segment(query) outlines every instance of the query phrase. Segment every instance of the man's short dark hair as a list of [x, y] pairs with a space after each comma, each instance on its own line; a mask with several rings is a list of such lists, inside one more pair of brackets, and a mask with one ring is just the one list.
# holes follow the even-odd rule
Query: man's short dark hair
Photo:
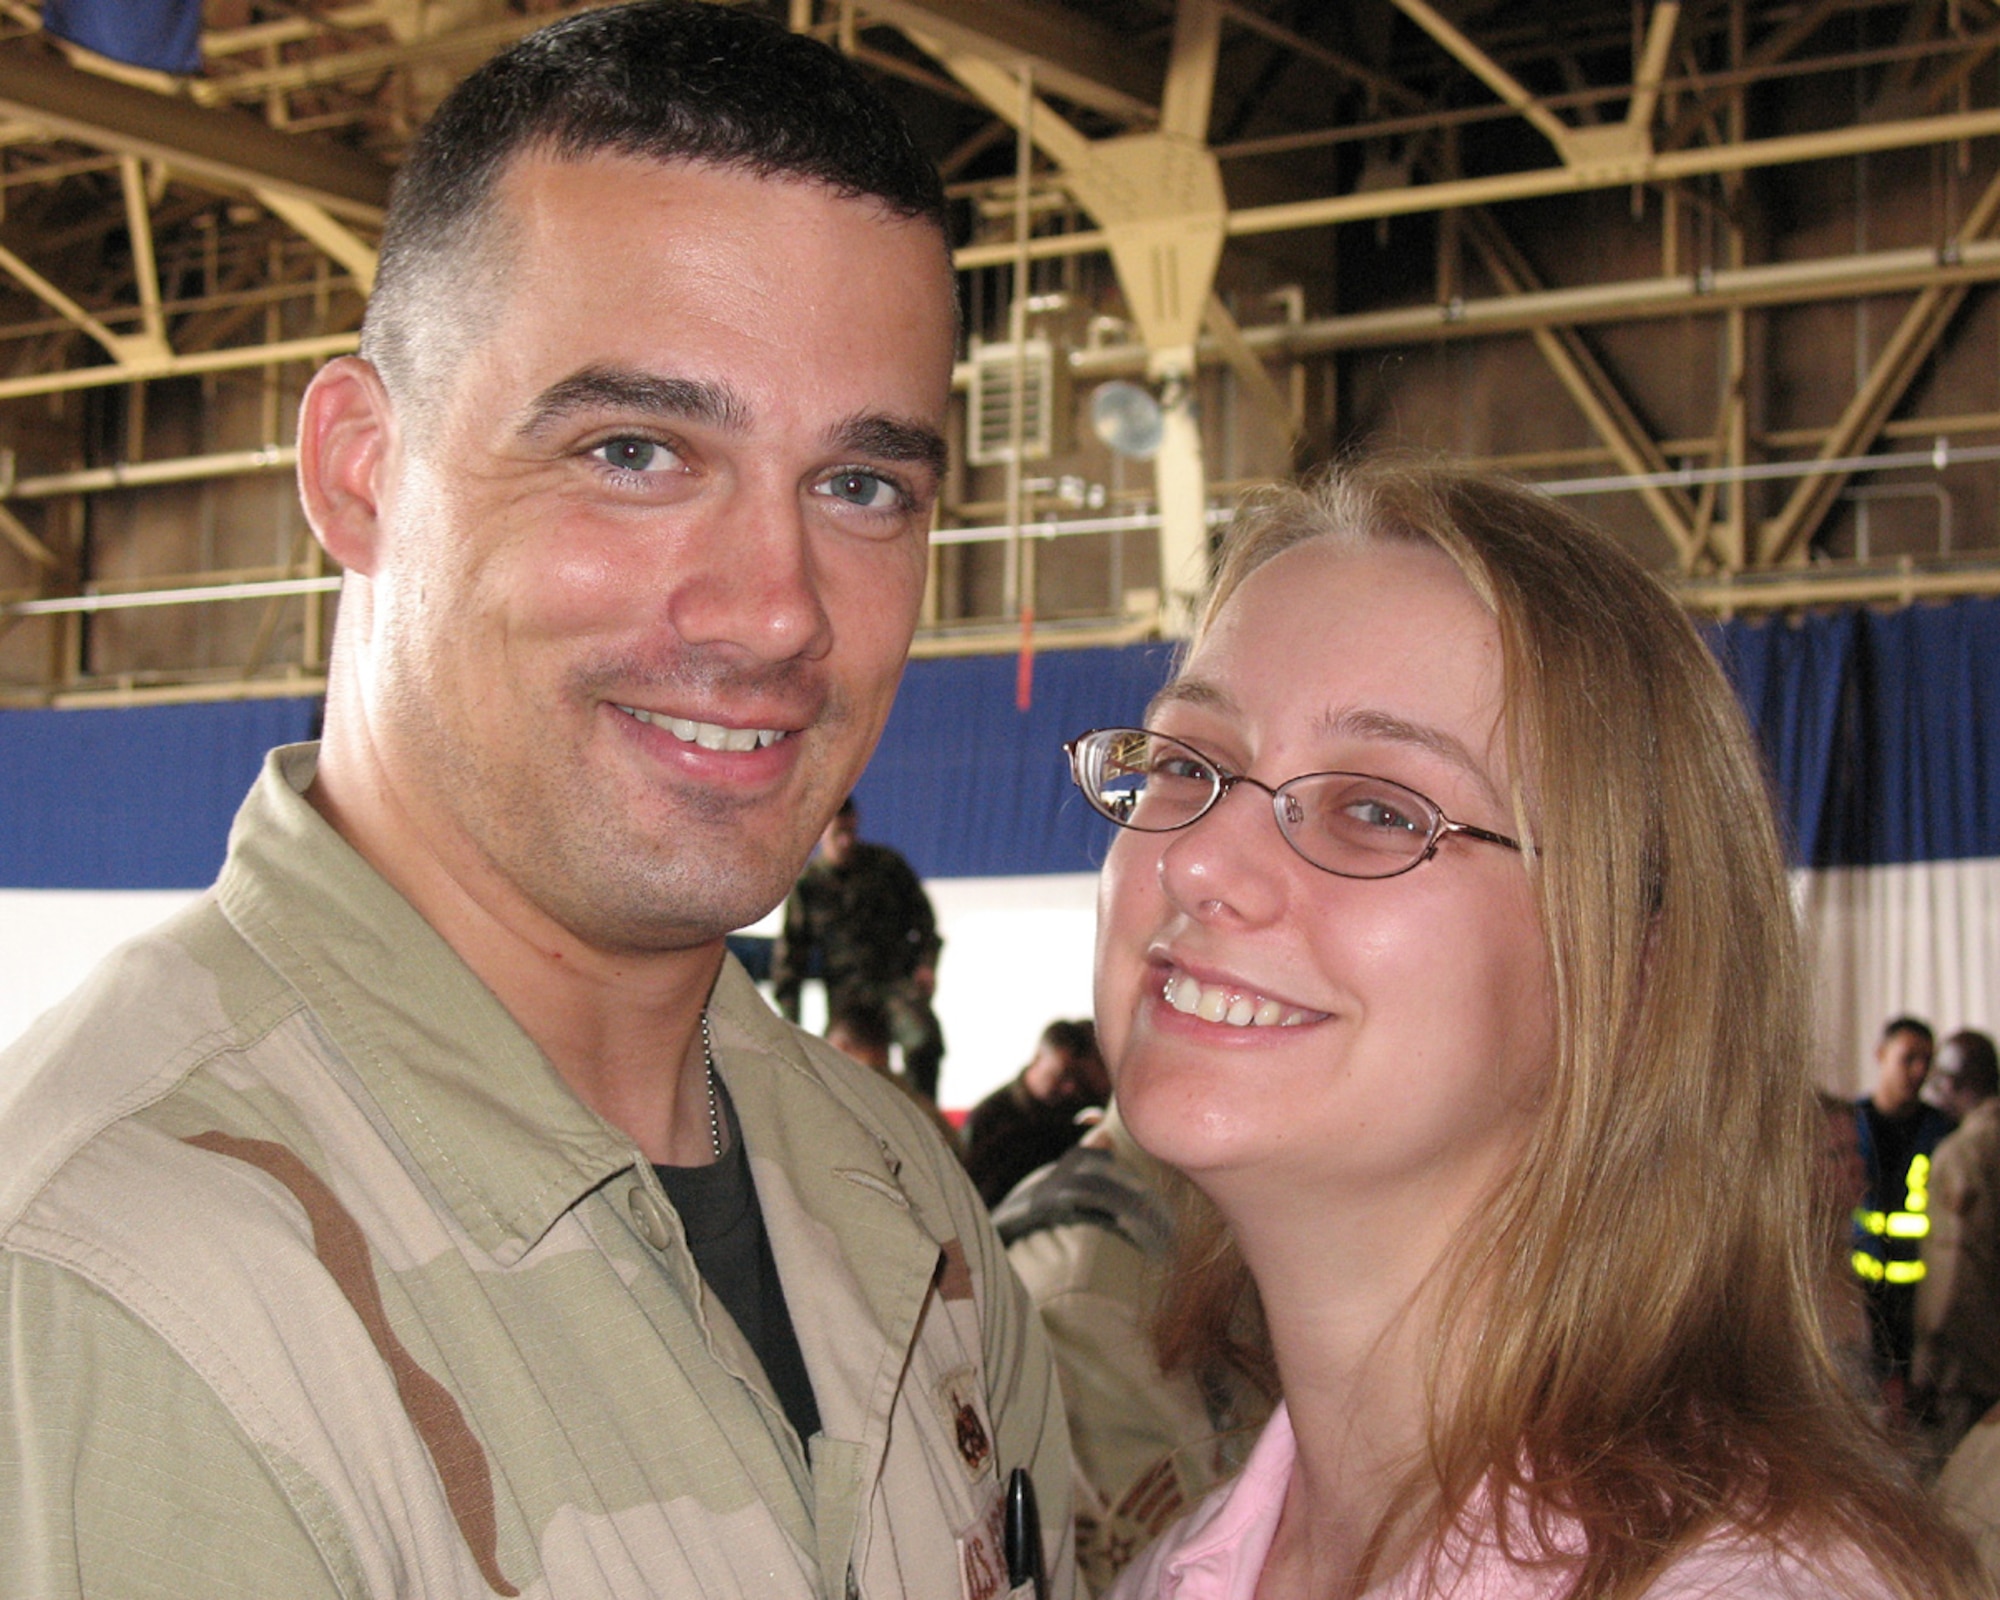
[[825, 1034], [830, 1037], [837, 1028], [843, 1030], [854, 1044], [864, 1049], [886, 1055], [893, 1041], [893, 1029], [887, 1008], [878, 1001], [862, 998], [850, 998], [832, 1010]]
[[1957, 1086], [1968, 1095], [1983, 1099], [2000, 1093], [2000, 1053], [1990, 1035], [1977, 1030], [1965, 1029], [1951, 1035], [1944, 1042], [1946, 1046], [1955, 1046], [1958, 1057], [1956, 1077]]
[[852, 62], [827, 46], [747, 11], [689, 0], [640, 0], [632, 4], [575, 14], [536, 32], [480, 67], [453, 90], [418, 136], [391, 190], [374, 290], [363, 326], [361, 352], [381, 370], [392, 391], [418, 384], [418, 339], [462, 340], [467, 300], [495, 284], [496, 265], [481, 260], [493, 186], [510, 161], [530, 149], [573, 161], [604, 152], [662, 162], [689, 161], [739, 169], [753, 176], [814, 181], [847, 198], [874, 198], [893, 215], [946, 227], [945, 198], [935, 167], [914, 143], [901, 117]]
[[1072, 1059], [1087, 1059], [1098, 1054], [1095, 1025], [1088, 1019], [1053, 1021], [1045, 1029], [1041, 1037], [1043, 1044]]
[[1927, 1045], [1934, 1044], [1934, 1033], [1930, 1025], [1922, 1019], [1911, 1015], [1893, 1017], [1884, 1027], [1881, 1034], [1881, 1042], [1885, 1044], [1898, 1033], [1909, 1033], [1921, 1038]]

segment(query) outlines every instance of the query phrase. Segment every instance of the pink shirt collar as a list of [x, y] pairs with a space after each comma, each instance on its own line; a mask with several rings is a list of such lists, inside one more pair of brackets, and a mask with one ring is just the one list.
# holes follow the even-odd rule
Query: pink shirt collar
[[1138, 1600], [1141, 1596], [1163, 1600], [1252, 1600], [1280, 1518], [1295, 1461], [1296, 1446], [1287, 1408], [1280, 1402], [1238, 1476], [1208, 1497], [1192, 1514], [1122, 1576], [1105, 1600]]

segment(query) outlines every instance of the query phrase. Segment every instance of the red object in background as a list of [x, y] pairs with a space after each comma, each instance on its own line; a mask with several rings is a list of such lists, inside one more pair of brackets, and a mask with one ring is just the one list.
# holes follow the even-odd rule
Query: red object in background
[[1034, 616], [1032, 607], [1024, 606], [1022, 613], [1022, 638], [1017, 667], [1016, 696], [1017, 711], [1025, 713], [1031, 709], [1033, 678], [1033, 638]]

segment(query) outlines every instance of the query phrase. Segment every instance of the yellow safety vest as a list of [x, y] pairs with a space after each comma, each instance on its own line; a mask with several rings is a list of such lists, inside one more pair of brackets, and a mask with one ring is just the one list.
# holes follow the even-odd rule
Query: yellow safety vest
[[1863, 1282], [1913, 1286], [1924, 1277], [1925, 1269], [1920, 1253], [1922, 1240], [1929, 1234], [1928, 1191], [1931, 1157], [1919, 1153], [1910, 1160], [1902, 1209], [1887, 1212], [1856, 1209], [1854, 1217], [1858, 1246], [1851, 1257], [1856, 1274]]

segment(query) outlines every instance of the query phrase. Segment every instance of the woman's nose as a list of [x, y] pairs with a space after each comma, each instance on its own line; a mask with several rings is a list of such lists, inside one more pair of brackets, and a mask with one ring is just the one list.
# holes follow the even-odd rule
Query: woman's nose
[[1161, 888], [1177, 909], [1201, 920], [1230, 919], [1254, 926], [1269, 921], [1282, 910], [1291, 851], [1278, 829], [1269, 792], [1253, 782], [1233, 781], [1206, 814], [1185, 828], [1164, 836], [1158, 867]]

